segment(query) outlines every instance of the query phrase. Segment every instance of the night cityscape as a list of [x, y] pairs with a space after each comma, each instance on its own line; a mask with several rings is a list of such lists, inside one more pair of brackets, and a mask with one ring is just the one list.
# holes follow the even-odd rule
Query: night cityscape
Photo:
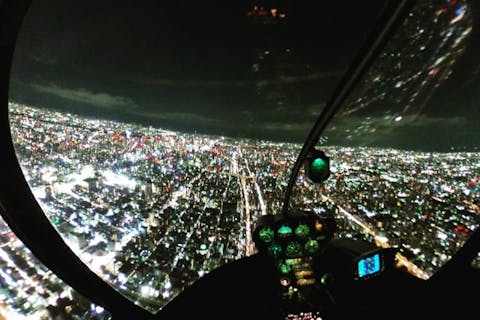
[[[95, 42], [79, 41], [79, 54], [87, 57], [75, 60], [75, 51], [68, 52], [68, 43], [56, 50], [53, 37], [47, 53], [35, 50], [36, 37], [20, 39], [18, 49], [27, 53], [14, 62], [9, 114], [12, 137], [19, 163], [37, 201], [64, 241], [90, 269], [132, 302], [155, 314], [187, 287], [216, 268], [256, 252], [252, 237], [259, 216], [280, 213], [291, 172], [304, 140], [352, 57], [352, 49], [340, 46], [344, 53], [339, 55], [333, 45], [343, 33], [344, 42], [357, 46], [371, 22], [359, 23], [358, 28], [327, 27], [328, 23], [316, 18], [316, 11], [325, 16], [342, 13], [294, 7], [266, 1], [219, 14], [222, 8], [194, 11], [194, 7], [165, 8], [165, 18], [180, 17], [178, 38], [159, 37], [168, 45], [149, 48], [140, 40], [126, 46], [120, 36], [126, 55], [119, 57], [115, 34]], [[333, 211], [338, 228], [334, 238], [365, 239], [383, 248], [397, 247], [396, 262], [418, 278], [428, 279], [450, 260], [480, 225], [480, 153], [477, 108], [480, 67], [475, 49], [479, 46], [472, 9], [467, 0], [426, 1], [419, 2], [326, 127], [316, 146], [330, 156], [331, 174], [325, 183], [312, 183], [301, 169], [289, 203], [291, 208], [319, 213]], [[0, 319], [110, 319], [110, 313], [84, 299], [41, 264], [0, 219]], [[324, 31], [326, 38], [314, 45], [314, 26]], [[225, 28], [213, 37], [216, 18], [225, 23]], [[290, 315], [288, 319], [315, 319], [317, 314]], [[100, 46], [93, 64], [89, 45]], [[375, 4], [365, 10], [373, 22]], [[147, 19], [143, 16], [137, 22], [150, 29]], [[119, 5], [119, 16], [123, 27], [122, 10], [130, 10]], [[26, 27], [35, 36], [35, 22]], [[55, 19], [45, 22], [46, 33]], [[360, 15], [349, 12], [349, 18], [357, 20]], [[142, 64], [154, 60], [158, 67]], [[480, 269], [480, 255], [473, 265]], [[73, 57], [65, 59], [62, 49]], [[228, 41], [238, 42], [236, 49]], [[162, 32], [170, 32], [155, 25]]]
[[[151, 311], [157, 311], [184, 288], [203, 275], [225, 263], [256, 252], [250, 235], [260, 214], [279, 212], [284, 189], [300, 145], [233, 139], [225, 137], [198, 136], [131, 124], [82, 118], [73, 115], [45, 110], [11, 103], [11, 128], [15, 135], [16, 151], [28, 182], [46, 214], [69, 245], [90, 268], [132, 301]], [[412, 273], [425, 280], [442, 266], [461, 246], [480, 223], [479, 188], [480, 166], [477, 153], [432, 153], [358, 147], [330, 147], [323, 149], [332, 159], [332, 177], [324, 184], [312, 184], [301, 173], [292, 200], [293, 207], [314, 211], [326, 204], [334, 207], [339, 227], [337, 237], [369, 239], [384, 247], [392, 246], [400, 248], [399, 260]]]
[[4, 221], [0, 219], [0, 319], [10, 320], [37, 319], [43, 320], [56, 319], [64, 319], [79, 320], [83, 319], [106, 320], [111, 318], [109, 313], [100, 306], [94, 305], [67, 285], [37, 260], [23, 243], [17, 238]]

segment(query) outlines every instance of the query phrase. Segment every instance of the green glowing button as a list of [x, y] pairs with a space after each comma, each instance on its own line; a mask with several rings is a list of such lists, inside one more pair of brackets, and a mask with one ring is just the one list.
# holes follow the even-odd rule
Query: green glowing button
[[268, 226], [264, 227], [262, 227], [259, 232], [259, 236], [260, 240], [266, 243], [268, 243], [272, 241], [274, 237], [274, 232], [272, 228]]
[[292, 233], [292, 228], [286, 225], [282, 225], [278, 230], [277, 232], [280, 237], [287, 237], [291, 235]]
[[312, 178], [317, 182], [321, 182], [316, 180], [325, 180], [329, 175], [329, 166], [327, 162], [324, 159], [320, 158], [316, 158], [311, 164], [311, 178]]
[[293, 241], [289, 243], [286, 248], [286, 256], [289, 257], [296, 257], [301, 256], [301, 247], [300, 243], [296, 242], [297, 241]]
[[201, 244], [200, 246], [200, 250], [206, 250], [207, 248], [206, 244]]
[[288, 274], [291, 270], [291, 267], [287, 264], [281, 262], [278, 264], [278, 268], [280, 272], [284, 274]]
[[309, 236], [310, 230], [309, 226], [306, 224], [301, 224], [297, 226], [295, 230], [295, 235], [301, 238], [305, 238]]
[[310, 254], [314, 254], [319, 249], [319, 245], [318, 241], [314, 240], [310, 240], [305, 243], [305, 251]]
[[318, 158], [314, 160], [311, 165], [312, 170], [318, 173], [324, 174], [328, 172], [328, 165], [325, 160], [321, 158]]
[[268, 248], [268, 250], [272, 256], [276, 258], [280, 256], [282, 252], [282, 248], [280, 244], [276, 243], [272, 243]]

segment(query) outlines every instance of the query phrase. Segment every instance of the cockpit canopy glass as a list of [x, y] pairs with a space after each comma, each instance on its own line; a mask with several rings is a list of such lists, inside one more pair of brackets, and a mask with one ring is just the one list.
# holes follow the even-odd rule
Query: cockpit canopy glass
[[[12, 69], [9, 110], [11, 130], [19, 163], [36, 199], [65, 242], [94, 272], [129, 299], [154, 313], [197, 279], [228, 262], [257, 252], [251, 235], [259, 216], [280, 212], [291, 169], [306, 136], [381, 13], [385, 2], [337, 1], [305, 4], [297, 1], [229, 1], [213, 6], [203, 2], [167, 4], [162, 2], [62, 1], [53, 6], [47, 1], [34, 1], [19, 35]], [[381, 246], [398, 246], [405, 265], [419, 278], [428, 278], [454, 254], [479, 224], [480, 175], [478, 126], [474, 120], [478, 74], [467, 66], [477, 57], [468, 49], [479, 45], [473, 36], [474, 18], [469, 4], [465, 0], [441, 2], [428, 0], [420, 1], [322, 135], [317, 147], [331, 157], [331, 175], [325, 183], [312, 183], [300, 171], [290, 204], [303, 210], [320, 211], [325, 204], [334, 209], [339, 228], [335, 237], [367, 238]]]

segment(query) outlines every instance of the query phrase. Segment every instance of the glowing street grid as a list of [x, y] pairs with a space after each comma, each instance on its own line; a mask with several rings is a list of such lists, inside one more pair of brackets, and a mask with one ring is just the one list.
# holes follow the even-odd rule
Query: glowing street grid
[[87, 319], [106, 320], [111, 319], [111, 315], [100, 306], [93, 304], [66, 284], [40, 262], [33, 255], [15, 235], [4, 221], [0, 218], [0, 319], [17, 320], [42, 320], [57, 318], [79, 320]]
[[[255, 252], [251, 236], [256, 220], [260, 215], [279, 212], [292, 166], [301, 145], [188, 134], [131, 124], [82, 118], [73, 115], [11, 103], [10, 108], [11, 127], [17, 154], [27, 180], [45, 212], [63, 238], [87, 265], [120, 292], [139, 305], [153, 312], [157, 311], [192, 282], [221, 265]], [[331, 176], [325, 184], [312, 184], [300, 174], [291, 203], [297, 208], [318, 211], [327, 203], [335, 209], [340, 237], [369, 239], [381, 246], [394, 246], [400, 249], [399, 262], [420, 278], [427, 278], [442, 266], [460, 247], [479, 225], [480, 170], [479, 153], [431, 153], [359, 147], [351, 148], [330, 146], [323, 149], [331, 159]]]

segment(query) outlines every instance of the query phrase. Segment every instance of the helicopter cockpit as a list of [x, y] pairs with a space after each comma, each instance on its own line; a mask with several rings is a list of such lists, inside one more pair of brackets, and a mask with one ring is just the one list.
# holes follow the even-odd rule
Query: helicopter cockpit
[[317, 2], [274, 0], [211, 2], [168, 2], [7, 0], [0, 2], [1, 125], [0, 220], [0, 319], [257, 319], [431, 318], [447, 314], [470, 315], [476, 306], [472, 291], [480, 285], [480, 131], [478, 127], [480, 70], [479, 4], [468, 0], [331, 1]]

